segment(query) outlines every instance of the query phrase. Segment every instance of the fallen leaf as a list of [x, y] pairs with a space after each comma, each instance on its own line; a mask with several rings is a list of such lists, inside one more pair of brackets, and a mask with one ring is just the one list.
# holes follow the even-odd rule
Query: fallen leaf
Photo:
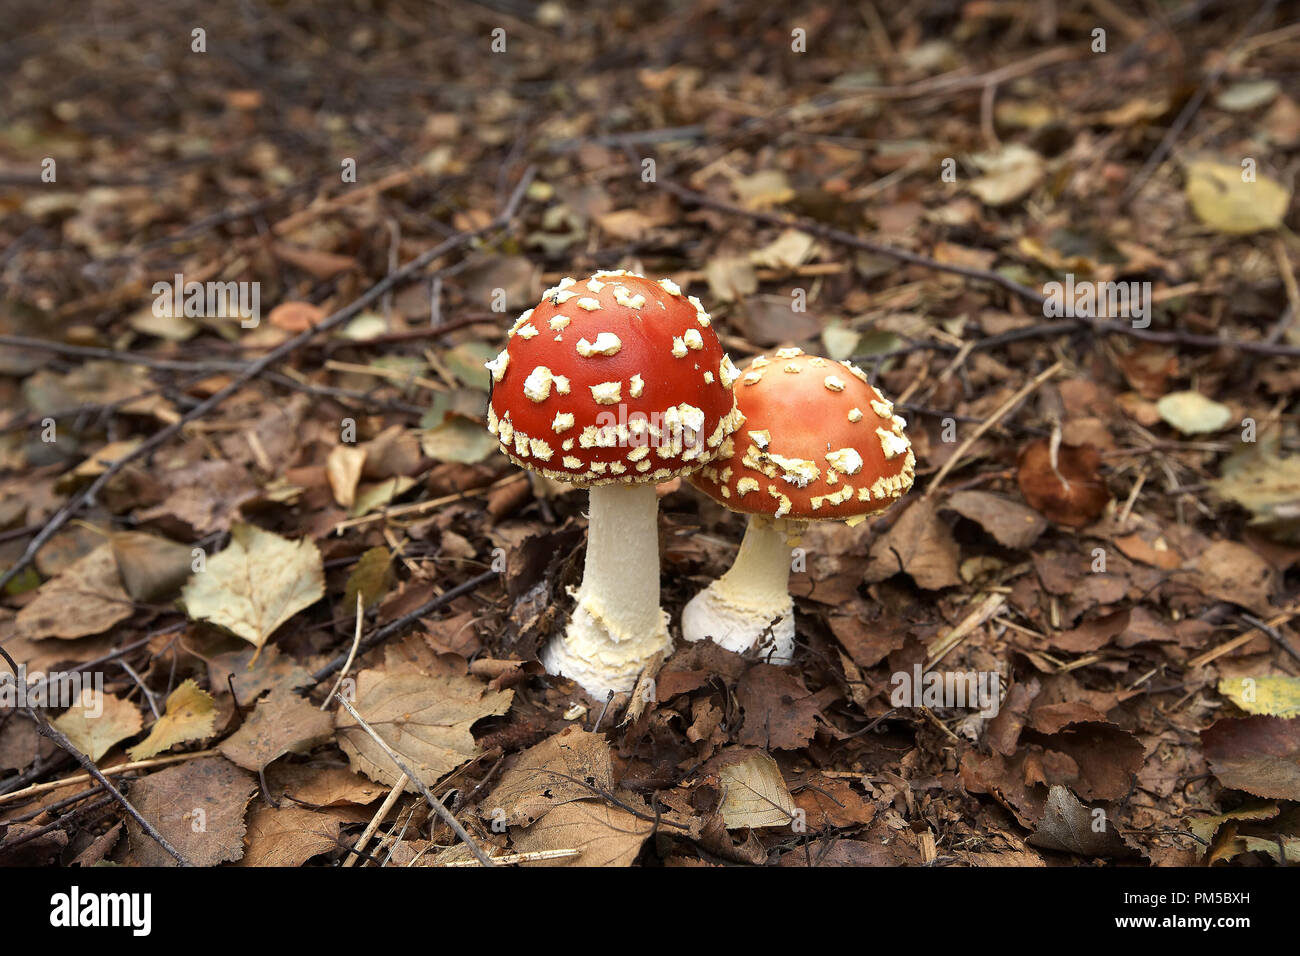
[[319, 600], [324, 595], [324, 575], [322, 558], [315, 544], [307, 540], [291, 541], [252, 525], [238, 524], [232, 528], [230, 546], [207, 560], [206, 570], [192, 576], [181, 594], [188, 615], [197, 620], [206, 620], [223, 627], [260, 649], [275, 630], [296, 613]]
[[1266, 675], [1267, 676], [1230, 678], [1220, 679], [1218, 686], [1219, 693], [1229, 698], [1242, 710], [1251, 714], [1291, 718], [1300, 716], [1300, 678], [1288, 676]]
[[1052, 466], [1049, 439], [1038, 439], [1025, 446], [1020, 452], [1017, 469], [1017, 483], [1027, 503], [1049, 519], [1064, 526], [1076, 528], [1084, 527], [1099, 517], [1111, 498], [1100, 474], [1100, 453], [1091, 445], [1074, 446], [1063, 443], [1059, 445], [1056, 469]]
[[823, 704], [822, 695], [812, 695], [799, 679], [784, 668], [769, 664], [758, 664], [749, 668], [741, 678], [736, 691], [736, 697], [745, 717], [740, 736], [740, 744], [768, 749], [793, 750], [806, 746], [818, 729]]
[[342, 766], [289, 763], [273, 764], [267, 771], [268, 785], [272, 798], [286, 795], [301, 803], [314, 807], [323, 807], [370, 804], [387, 792], [386, 788]]
[[958, 564], [960, 550], [947, 524], [940, 520], [934, 504], [925, 498], [908, 504], [886, 533], [873, 542], [870, 552], [870, 563], [866, 573], [867, 581], [880, 581], [901, 571], [910, 575], [919, 587], [928, 590], [937, 590], [962, 584]]
[[317, 306], [307, 302], [297, 301], [287, 301], [279, 304], [272, 309], [268, 317], [268, 322], [275, 327], [291, 333], [300, 333], [318, 325], [325, 316], [324, 312]]
[[216, 715], [214, 699], [191, 679], [185, 681], [168, 696], [164, 714], [154, 724], [145, 740], [128, 750], [128, 754], [133, 761], [148, 759], [182, 742], [204, 739], [212, 735]]
[[[577, 849], [582, 852], [575, 857], [535, 861], [523, 865], [530, 866], [629, 867], [654, 829], [653, 821], [641, 819], [621, 808], [598, 800], [582, 800], [565, 803], [552, 809], [540, 820], [513, 838], [515, 852], [525, 853], [546, 850]], [[620, 791], [618, 799], [642, 811], [646, 809], [640, 796]]]
[[1133, 856], [1136, 851], [1126, 843], [1103, 808], [1088, 808], [1064, 786], [1051, 786], [1042, 818], [1036, 830], [1025, 841], [1039, 847], [1091, 857], [1118, 858]]
[[1253, 716], [1246, 718], [1223, 718], [1200, 733], [1204, 752], [1215, 775], [1224, 786], [1245, 791], [1259, 797], [1300, 801], [1300, 720], [1271, 716]]
[[52, 721], [53, 726], [67, 736], [71, 743], [96, 762], [117, 743], [139, 732], [142, 727], [142, 718], [138, 709], [128, 701], [87, 687], [82, 690], [80, 698], [60, 716]]
[[591, 787], [606, 791], [613, 790], [613, 770], [608, 744], [603, 736], [571, 726], [522, 752], [494, 789], [479, 805], [479, 813], [483, 818], [503, 820], [508, 826], [530, 826], [555, 807], [574, 800], [591, 799], [596, 796]]
[[343, 818], [336, 814], [321, 812], [295, 806], [283, 806], [277, 809], [260, 803], [248, 814], [245, 841], [248, 847], [236, 866], [249, 867], [300, 867], [314, 856], [340, 848], [339, 831]]
[[303, 753], [330, 738], [332, 727], [332, 717], [299, 695], [286, 691], [278, 691], [259, 702], [253, 712], [234, 733], [219, 744], [218, 749], [227, 759], [248, 770], [261, 771], [278, 758], [288, 753]]
[[[142, 817], [154, 826], [166, 840], [196, 866], [205, 867], [239, 859], [244, 855], [245, 810], [257, 786], [256, 778], [218, 755], [171, 766], [136, 781], [130, 788], [130, 799]], [[132, 817], [127, 819], [127, 827], [133, 858], [138, 865], [149, 867], [176, 867], [179, 863], [142, 830]]]
[[99, 634], [131, 616], [135, 610], [131, 600], [122, 586], [111, 544], [105, 543], [41, 586], [32, 601], [18, 613], [15, 623], [17, 633], [24, 637], [69, 639]]
[[1246, 171], [1239, 165], [1208, 160], [1197, 160], [1186, 164], [1185, 194], [1196, 216], [1209, 227], [1219, 232], [1231, 234], [1244, 234], [1279, 228], [1290, 205], [1291, 197], [1289, 189], [1256, 171], [1252, 181], [1246, 181]]
[[355, 610], [358, 594], [362, 595], [362, 608], [369, 608], [384, 597], [392, 586], [392, 555], [387, 547], [378, 546], [369, 549], [363, 553], [348, 578], [345, 588], [345, 594], [342, 607], [346, 610]]
[[952, 493], [943, 507], [956, 512], [980, 525], [1005, 547], [1014, 548], [1029, 548], [1047, 527], [1048, 523], [1041, 514], [1017, 502], [986, 492], [966, 490]]
[[[469, 727], [482, 717], [505, 714], [513, 698], [513, 691], [487, 691], [486, 685], [476, 679], [452, 674], [429, 676], [413, 670], [385, 671], [370, 669], [357, 674], [355, 708], [364, 720], [376, 731], [426, 785], [432, 786], [444, 775], [479, 753]], [[344, 709], [339, 709], [335, 716], [338, 740], [353, 769], [385, 785], [394, 786], [401, 772], [387, 755]], [[414, 783], [407, 783], [407, 789], [416, 790]]]
[[163, 538], [139, 532], [119, 532], [112, 535], [110, 540], [119, 575], [126, 590], [133, 600], [143, 602], [154, 602], [175, 595], [192, 571], [193, 556], [191, 547]]
[[1163, 420], [1184, 434], [1190, 435], [1210, 433], [1220, 430], [1231, 420], [1232, 414], [1229, 408], [1194, 391], [1180, 391], [1164, 395], [1157, 401], [1156, 407]]
[[741, 759], [723, 763], [717, 772], [723, 797], [718, 811], [727, 829], [774, 827], [791, 825], [796, 807], [776, 762], [769, 754], [757, 750], [746, 753]]
[[335, 500], [342, 508], [352, 508], [355, 502], [357, 489], [368, 452], [363, 448], [354, 445], [340, 444], [331, 449], [326, 461], [326, 476]]
[[1016, 202], [1029, 194], [1043, 178], [1045, 170], [1043, 159], [1038, 153], [1020, 144], [1010, 143], [993, 152], [977, 154], [970, 159], [984, 172], [969, 184], [969, 189], [987, 205], [1000, 206]]

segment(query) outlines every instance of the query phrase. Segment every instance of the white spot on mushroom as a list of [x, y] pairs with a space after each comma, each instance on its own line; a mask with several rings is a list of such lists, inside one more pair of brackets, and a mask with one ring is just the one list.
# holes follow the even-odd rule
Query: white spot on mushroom
[[584, 358], [596, 355], [614, 356], [621, 348], [622, 342], [616, 334], [609, 332], [601, 332], [597, 335], [594, 343], [589, 341], [584, 337], [579, 340], [576, 347], [577, 353]]
[[732, 362], [729, 355], [724, 354], [719, 366], [718, 377], [721, 384], [725, 389], [730, 389], [739, 376], [739, 371]]
[[854, 407], [849, 410], [847, 417], [849, 422], [856, 423], [862, 420], [863, 414], [859, 408]]
[[490, 371], [494, 382], [500, 383], [505, 375], [509, 362], [509, 357], [508, 350], [503, 349], [494, 360], [485, 363], [485, 367]]
[[579, 299], [577, 303], [578, 307], [588, 311], [596, 311], [601, 308], [599, 300], [589, 297], [584, 297]]
[[796, 347], [788, 347], [777, 350], [774, 354], [779, 359], [788, 359], [795, 358], [803, 354], [803, 349]]
[[557, 292], [553, 299], [554, 305], [559, 306], [564, 304], [576, 295], [571, 291], [563, 290], [558, 292]]
[[604, 287], [606, 283], [600, 282], [597, 278], [593, 277], [587, 281], [586, 286], [589, 291], [595, 294], [599, 294]]
[[529, 340], [539, 334], [537, 329], [532, 324], [525, 324], [520, 327], [516, 333], [522, 339]]
[[757, 430], [748, 432], [749, 437], [760, 450], [766, 450], [771, 442], [770, 430]]
[[569, 316], [557, 315], [550, 319], [548, 323], [550, 328], [554, 331], [562, 331], [573, 321]]
[[750, 386], [757, 384], [762, 378], [762, 373], [760, 372], [753, 371], [745, 373], [742, 380], [745, 385]]
[[771, 361], [762, 355], [752, 358], [749, 368], [757, 370], [762, 369], [770, 365]]
[[682, 339], [688, 348], [694, 350], [699, 350], [703, 348], [704, 344], [701, 334], [697, 329], [690, 328], [683, 333]]
[[551, 448], [545, 440], [537, 438], [529, 438], [529, 445], [532, 456], [541, 460], [546, 461], [550, 459], [553, 453]]
[[833, 375], [827, 375], [824, 380], [824, 384], [827, 389], [834, 392], [842, 392], [846, 387], [846, 382], [842, 379]]
[[549, 397], [552, 385], [555, 380], [550, 369], [545, 366], [537, 366], [528, 376], [523, 385], [523, 391], [525, 396], [535, 403], [542, 403]]
[[710, 371], [706, 370], [703, 374], [703, 378], [706, 384], [712, 384], [715, 379], [714, 374]]
[[573, 449], [574, 443], [574, 439], [570, 438], [564, 440], [561, 447], [563, 451], [568, 451]]
[[685, 357], [687, 353], [687, 347], [682, 337], [674, 337], [671, 350], [674, 357], [679, 358]]
[[513, 336], [531, 317], [533, 313], [533, 309], [529, 309], [520, 315], [516, 320], [508, 332], [508, 336]]
[[885, 460], [891, 460], [895, 457], [908, 451], [910, 447], [910, 443], [906, 437], [898, 435], [883, 428], [877, 428], [876, 432], [880, 440]]
[[672, 296], [681, 296], [682, 292], [679, 286], [671, 279], [664, 278], [659, 280], [659, 285]]
[[737, 493], [742, 497], [751, 492], [759, 490], [759, 483], [755, 478], [746, 476], [739, 479], [736, 485]]
[[582, 460], [574, 456], [564, 456], [562, 459], [562, 463], [566, 468], [573, 469], [578, 469], [584, 466]]
[[593, 399], [597, 404], [608, 405], [617, 404], [621, 399], [621, 381], [611, 381], [589, 386]]
[[783, 479], [796, 487], [803, 488], [820, 477], [821, 472], [814, 462], [804, 459], [790, 458], [767, 452], [763, 457], [779, 468]]
[[829, 463], [837, 472], [847, 475], [856, 475], [863, 466], [863, 460], [859, 452], [855, 449], [846, 447], [827, 453], [825, 457]]
[[864, 371], [847, 361], [841, 361], [840, 364], [853, 375], [866, 384], [870, 384], [869, 378]]
[[791, 505], [790, 499], [785, 495], [779, 491], [775, 485], [770, 485], [767, 490], [770, 496], [778, 501], [778, 507], [774, 515], [775, 518], [780, 518], [789, 513]]
[[616, 285], [614, 289], [614, 296], [616, 303], [620, 306], [636, 310], [643, 308], [646, 300], [643, 294], [638, 293], [634, 295], [630, 295], [626, 287], [621, 285]]
[[802, 367], [795, 363], [788, 363], [783, 367], [783, 372], [791, 374], [798, 374], [802, 372]]
[[882, 418], [888, 419], [892, 417], [893, 411], [893, 406], [891, 402], [872, 399], [870, 405], [874, 412]]
[[560, 412], [555, 415], [552, 425], [553, 432], [562, 433], [572, 427], [573, 427], [575, 419], [573, 413]]
[[640, 398], [643, 392], [644, 387], [644, 383], [639, 373], [633, 375], [629, 381], [629, 395], [633, 398]]

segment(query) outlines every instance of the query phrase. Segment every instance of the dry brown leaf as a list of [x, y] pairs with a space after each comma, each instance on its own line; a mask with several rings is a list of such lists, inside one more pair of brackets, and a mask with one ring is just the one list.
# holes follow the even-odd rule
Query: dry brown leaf
[[[482, 717], [504, 714], [509, 708], [514, 691], [487, 691], [485, 684], [473, 678], [450, 674], [429, 676], [414, 670], [384, 671], [364, 670], [357, 675], [355, 708], [365, 721], [376, 731], [426, 785], [434, 785], [442, 776], [479, 753], [469, 727]], [[387, 786], [395, 785], [401, 770], [342, 707], [335, 715], [339, 743], [354, 769]], [[407, 783], [407, 789], [416, 790], [414, 783]]]
[[1253, 716], [1244, 719], [1224, 718], [1201, 732], [1203, 749], [1215, 775], [1223, 785], [1261, 797], [1300, 801], [1300, 719], [1269, 716]]
[[[132, 784], [129, 797], [142, 817], [154, 826], [170, 844], [197, 866], [207, 867], [239, 859], [244, 855], [245, 810], [257, 786], [256, 778], [218, 755], [170, 766]], [[131, 818], [127, 822], [132, 856], [138, 865], [151, 867], [174, 867], [180, 865]]]
[[[576, 800], [551, 808], [542, 819], [514, 837], [514, 849], [519, 852], [565, 849], [581, 850], [578, 856], [522, 864], [533, 866], [623, 867], [630, 866], [654, 828], [653, 822], [639, 818], [619, 807], [597, 800]], [[622, 802], [645, 812], [644, 801], [637, 795], [620, 791], [616, 797]]]
[[298, 867], [314, 856], [340, 848], [339, 831], [343, 819], [340, 815], [289, 805], [276, 808], [260, 803], [248, 813], [246, 840], [247, 847], [242, 859], [235, 865], [245, 867]]
[[934, 504], [925, 499], [918, 499], [909, 504], [888, 531], [873, 542], [866, 576], [869, 581], [880, 581], [902, 571], [911, 576], [918, 586], [929, 591], [963, 584], [958, 565], [960, 550], [948, 526], [939, 518]]
[[484, 818], [503, 820], [509, 826], [530, 826], [553, 808], [569, 801], [596, 797], [591, 787], [606, 791], [613, 789], [613, 770], [608, 744], [603, 736], [588, 732], [576, 726], [570, 726], [521, 753], [510, 768], [503, 773], [498, 784], [479, 806], [479, 812]]
[[131, 600], [122, 586], [111, 544], [105, 543], [41, 586], [33, 600], [17, 614], [15, 632], [24, 637], [71, 639], [102, 633], [115, 624], [130, 617], [134, 610]]
[[221, 742], [218, 749], [228, 759], [245, 769], [260, 771], [285, 753], [303, 753], [328, 739], [332, 729], [331, 716], [295, 693], [281, 690], [261, 701], [236, 732]]
[[987, 492], [966, 490], [952, 493], [944, 506], [979, 524], [1003, 546], [1011, 548], [1029, 548], [1049, 525], [1041, 514], [1015, 501]]
[[775, 760], [766, 752], [755, 750], [744, 754], [735, 760], [730, 754], [721, 761], [717, 772], [723, 799], [718, 811], [727, 829], [774, 827], [788, 827], [794, 822], [796, 806]]

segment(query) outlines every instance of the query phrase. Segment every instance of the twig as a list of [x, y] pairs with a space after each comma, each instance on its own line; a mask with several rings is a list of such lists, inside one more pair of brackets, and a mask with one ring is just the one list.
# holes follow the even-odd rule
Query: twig
[[[102, 770], [104, 776], [114, 776], [129, 772], [215, 755], [219, 753], [217, 748], [195, 752], [120, 764]], [[99, 778], [89, 774], [81, 774], [32, 786], [0, 796], [0, 804], [6, 803], [58, 789], [71, 785], [85, 783]]]
[[404, 788], [409, 778], [404, 771], [398, 779], [374, 816], [353, 847], [353, 851], [342, 865], [345, 869], [354, 866], [360, 854], [365, 848], [383, 820], [404, 792]]
[[[581, 855], [581, 849], [554, 849], [514, 853], [491, 857], [496, 865], [508, 865], [529, 862], [570, 858]], [[445, 863], [436, 863], [432, 866], [449, 868], [460, 867], [472, 867], [480, 865], [477, 861], [463, 860], [458, 860]]]
[[364, 620], [362, 594], [358, 588], [356, 606], [356, 620], [353, 643], [346, 660], [339, 673], [338, 677], [321, 705], [320, 710], [325, 711], [330, 699], [339, 688], [354, 660], [360, 643]]
[[[165, 837], [135, 809], [88, 756], [75, 747], [65, 735], [50, 724], [39, 708], [29, 706], [24, 708], [37, 723], [38, 731], [72, 756], [123, 808], [140, 826], [144, 832], [154, 840], [182, 866], [193, 866], [191, 862], [167, 841]], [[0, 645], [0, 654], [13, 671], [15, 683], [20, 679], [20, 669], [10, 654]]]
[[406, 626], [455, 599], [471, 592], [499, 575], [497, 571], [486, 571], [439, 595], [412, 611], [382, 627], [357, 645], [347, 654], [341, 654], [312, 675], [313, 684], [321, 682], [348, 663], [356, 653], [365, 653], [398, 632]]
[[454, 832], [484, 866], [494, 866], [495, 864], [442, 803], [435, 798], [427, 786], [405, 765], [397, 754], [359, 714], [351, 704], [340, 694], [335, 694], [335, 698], [348, 712], [358, 724], [389, 757], [404, 775], [417, 786], [433, 810]]
[[226, 386], [192, 409], [177, 421], [158, 432], [131, 452], [118, 459], [81, 492], [70, 500], [31, 541], [23, 553], [0, 578], [0, 591], [28, 566], [42, 547], [67, 521], [75, 512], [94, 499], [127, 464], [152, 452], [164, 444], [191, 422], [205, 415], [235, 394], [264, 370], [277, 363], [310, 340], [352, 318], [390, 289], [408, 280], [446, 253], [508, 224], [515, 214], [535, 173], [535, 169], [531, 167], [525, 171], [505, 208], [486, 225], [458, 233], [413, 259], [375, 284], [351, 303], [251, 363]]
[[978, 439], [1041, 385], [1063, 368], [1063, 362], [1058, 361], [1025, 385], [1009, 398], [968, 436], [945, 463], [929, 484], [923, 496], [923, 500], [930, 497], [940, 486], [948, 473], [953, 469], [963, 456]]

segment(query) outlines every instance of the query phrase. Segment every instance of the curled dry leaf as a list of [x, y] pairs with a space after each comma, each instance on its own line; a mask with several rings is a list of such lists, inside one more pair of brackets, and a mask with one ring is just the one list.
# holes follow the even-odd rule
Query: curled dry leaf
[[731, 752], [721, 758], [717, 771], [722, 798], [718, 811], [727, 829], [789, 826], [794, 818], [795, 804], [775, 759], [768, 753], [759, 750]]
[[1020, 452], [1017, 470], [1018, 485], [1027, 503], [1050, 520], [1067, 527], [1080, 528], [1089, 524], [1101, 515], [1110, 499], [1109, 493], [1100, 475], [1100, 452], [1091, 445], [1076, 446], [1060, 443], [1054, 468], [1049, 439], [1040, 439], [1026, 445]]
[[986, 492], [966, 490], [956, 492], [950, 495], [944, 507], [976, 522], [1006, 548], [1029, 548], [1047, 527], [1047, 523], [1041, 514], [1017, 502]]
[[[532, 862], [522, 865], [537, 866], [629, 867], [654, 829], [654, 822], [638, 817], [619, 807], [601, 800], [574, 800], [553, 808], [540, 820], [514, 838], [514, 850], [523, 853], [547, 850], [576, 849], [581, 852], [578, 856]], [[616, 795], [618, 800], [643, 812], [648, 810], [640, 796], [621, 790]]]
[[1027, 839], [1027, 843], [1047, 849], [1079, 854], [1087, 857], [1120, 858], [1135, 855], [1135, 850], [1126, 843], [1109, 814], [1104, 808], [1091, 808], [1084, 805], [1064, 786], [1051, 786], [1042, 818], [1036, 830]]
[[153, 726], [145, 740], [127, 751], [132, 760], [142, 760], [150, 758], [182, 742], [204, 739], [212, 735], [216, 714], [214, 700], [191, 679], [184, 682], [168, 696], [164, 714]]

